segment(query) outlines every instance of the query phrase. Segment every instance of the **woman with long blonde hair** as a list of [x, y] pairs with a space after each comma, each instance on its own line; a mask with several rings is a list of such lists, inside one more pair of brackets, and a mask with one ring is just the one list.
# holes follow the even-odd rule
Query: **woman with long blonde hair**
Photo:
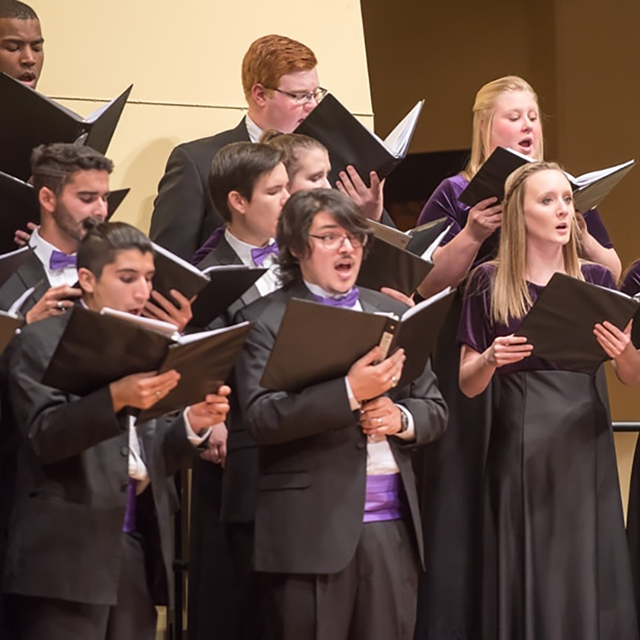
[[[468, 283], [458, 335], [461, 344], [460, 387], [469, 398], [481, 394], [495, 376], [499, 378], [487, 458], [485, 490], [482, 627], [484, 640], [554, 640], [565, 637], [586, 640], [638, 639], [638, 634], [615, 455], [606, 400], [594, 375], [565, 370], [535, 355], [535, 346], [516, 334], [519, 324], [554, 274], [561, 273], [615, 290], [615, 281], [606, 267], [578, 259], [577, 224], [570, 183], [556, 164], [539, 162], [521, 167], [507, 179], [502, 233], [497, 258], [476, 268]], [[594, 334], [624, 383], [633, 384], [640, 380], [640, 356], [630, 341], [630, 326], [623, 331], [606, 321], [594, 326]]]
[[[439, 339], [434, 358], [434, 366], [442, 392], [450, 409], [449, 427], [442, 439], [421, 453], [420, 467], [425, 537], [429, 569], [422, 577], [416, 640], [473, 638], [478, 618], [477, 595], [480, 588], [482, 511], [481, 489], [490, 425], [491, 387], [471, 401], [461, 393], [458, 384], [459, 351], [456, 338], [461, 302], [459, 297], [454, 303]], [[443, 244], [434, 254], [435, 266], [420, 287], [419, 292], [426, 297], [448, 285], [455, 286], [464, 280], [471, 268], [496, 256], [503, 219], [502, 206], [495, 198], [482, 201], [471, 209], [457, 199], [485, 161], [497, 146], [513, 149], [535, 160], [542, 160], [544, 151], [541, 120], [537, 96], [530, 84], [518, 76], [506, 76], [487, 83], [477, 93], [473, 107], [473, 133], [470, 159], [464, 171], [443, 181], [428, 200], [419, 218], [420, 224], [445, 216], [453, 224]], [[581, 238], [583, 256], [609, 266], [619, 274], [620, 262], [596, 210], [585, 214], [586, 229]]]

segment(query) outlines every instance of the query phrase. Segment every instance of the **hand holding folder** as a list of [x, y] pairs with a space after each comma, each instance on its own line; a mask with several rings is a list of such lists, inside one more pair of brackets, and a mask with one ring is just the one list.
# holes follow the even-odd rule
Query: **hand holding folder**
[[569, 370], [593, 374], [608, 357], [593, 334], [594, 325], [606, 320], [623, 330], [640, 306], [640, 302], [620, 292], [576, 279], [557, 272], [551, 279], [524, 319], [515, 334], [526, 338], [533, 346], [533, 355], [550, 361]]
[[192, 327], [205, 327], [214, 319], [221, 314], [267, 271], [263, 268], [254, 268], [241, 265], [206, 266], [206, 259], [201, 264], [199, 268], [192, 265], [173, 253], [154, 243], [156, 273], [153, 280], [153, 288], [171, 301], [170, 289], [175, 289], [190, 299], [197, 296], [192, 303], [192, 311], [193, 317], [190, 323]]
[[313, 384], [345, 376], [356, 361], [377, 345], [381, 346], [383, 359], [397, 348], [404, 348], [406, 356], [402, 376], [398, 384], [403, 387], [421, 374], [434, 347], [454, 294], [448, 289], [406, 311], [401, 319], [384, 314], [373, 314], [324, 305], [304, 300], [294, 299], [289, 302], [260, 384], [270, 390], [295, 392]]
[[228, 376], [243, 345], [250, 327], [248, 322], [224, 329], [183, 336], [174, 335], [173, 325], [107, 309], [101, 314], [77, 306], [72, 309], [69, 321], [43, 378], [43, 383], [75, 395], [85, 395], [133, 373], [176, 370], [181, 376], [178, 386], [153, 406], [139, 415], [139, 421], [145, 421], [201, 401], [209, 393], [215, 393]]
[[329, 177], [331, 184], [335, 185], [339, 172], [345, 170], [348, 165], [354, 166], [365, 182], [371, 172], [375, 171], [380, 179], [384, 178], [403, 160], [406, 155], [422, 109], [424, 101], [419, 101], [384, 141], [358, 121], [333, 95], [328, 94], [296, 129], [294, 133], [307, 135], [321, 142], [328, 149], [331, 165], [331, 171]]

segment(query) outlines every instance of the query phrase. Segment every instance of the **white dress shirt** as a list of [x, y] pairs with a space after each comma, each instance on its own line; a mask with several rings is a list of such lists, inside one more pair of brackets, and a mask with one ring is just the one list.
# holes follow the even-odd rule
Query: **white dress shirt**
[[263, 131], [247, 114], [245, 117], [245, 122], [250, 141], [253, 143], [258, 143], [263, 133]]
[[[261, 297], [269, 294], [278, 289], [281, 285], [276, 271], [277, 265], [277, 256], [273, 254], [269, 254], [265, 259], [261, 266], [269, 270], [255, 283]], [[243, 264], [251, 267], [255, 267], [251, 253], [251, 250], [257, 248], [237, 238], [227, 229], [225, 229], [225, 238], [229, 244], [239, 257]], [[269, 244], [276, 242], [272, 238]]]
[[[400, 472], [388, 442], [388, 437], [386, 436], [382, 440], [374, 442], [367, 438], [367, 475], [386, 475]], [[415, 440], [415, 425], [410, 411], [400, 404], [395, 404], [405, 414], [408, 420], [408, 427], [403, 433], [399, 433], [394, 436], [407, 441]], [[305, 284], [311, 293], [317, 296], [338, 298], [342, 295], [330, 294], [317, 285], [305, 281]], [[354, 395], [347, 377], [345, 377], [345, 386], [352, 411], [360, 410], [361, 405]], [[351, 309], [358, 311], [363, 310], [358, 299]]]
[[41, 237], [38, 226], [32, 233], [29, 242], [30, 246], [42, 264], [51, 287], [56, 287], [64, 285], [72, 286], [77, 283], [78, 279], [77, 270], [76, 266], [68, 266], [62, 269], [50, 269], [49, 265], [51, 256], [54, 250], [59, 251], [56, 247]]

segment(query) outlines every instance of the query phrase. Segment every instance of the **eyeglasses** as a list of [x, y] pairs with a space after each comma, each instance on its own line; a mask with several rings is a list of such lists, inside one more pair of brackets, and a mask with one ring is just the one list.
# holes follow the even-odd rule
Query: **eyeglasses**
[[317, 103], [321, 102], [328, 92], [328, 90], [321, 87], [319, 87], [311, 92], [289, 92], [276, 88], [272, 90], [274, 91], [290, 97], [297, 105], [305, 105], [314, 99]]
[[342, 248], [346, 239], [348, 239], [352, 247], [356, 249], [366, 246], [368, 239], [368, 235], [363, 233], [354, 235], [350, 234], [341, 235], [335, 234], [326, 234], [321, 236], [312, 234], [308, 236], [322, 241], [323, 247], [328, 250], [336, 250]]

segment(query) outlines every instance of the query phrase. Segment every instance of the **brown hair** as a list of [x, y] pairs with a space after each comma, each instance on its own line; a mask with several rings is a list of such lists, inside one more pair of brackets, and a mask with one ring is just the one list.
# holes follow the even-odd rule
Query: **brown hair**
[[283, 156], [283, 162], [287, 171], [289, 183], [291, 183], [296, 174], [300, 171], [303, 152], [318, 149], [328, 154], [326, 147], [319, 141], [311, 137], [301, 134], [285, 134], [269, 128], [260, 138], [260, 142], [275, 148], [282, 152]]

